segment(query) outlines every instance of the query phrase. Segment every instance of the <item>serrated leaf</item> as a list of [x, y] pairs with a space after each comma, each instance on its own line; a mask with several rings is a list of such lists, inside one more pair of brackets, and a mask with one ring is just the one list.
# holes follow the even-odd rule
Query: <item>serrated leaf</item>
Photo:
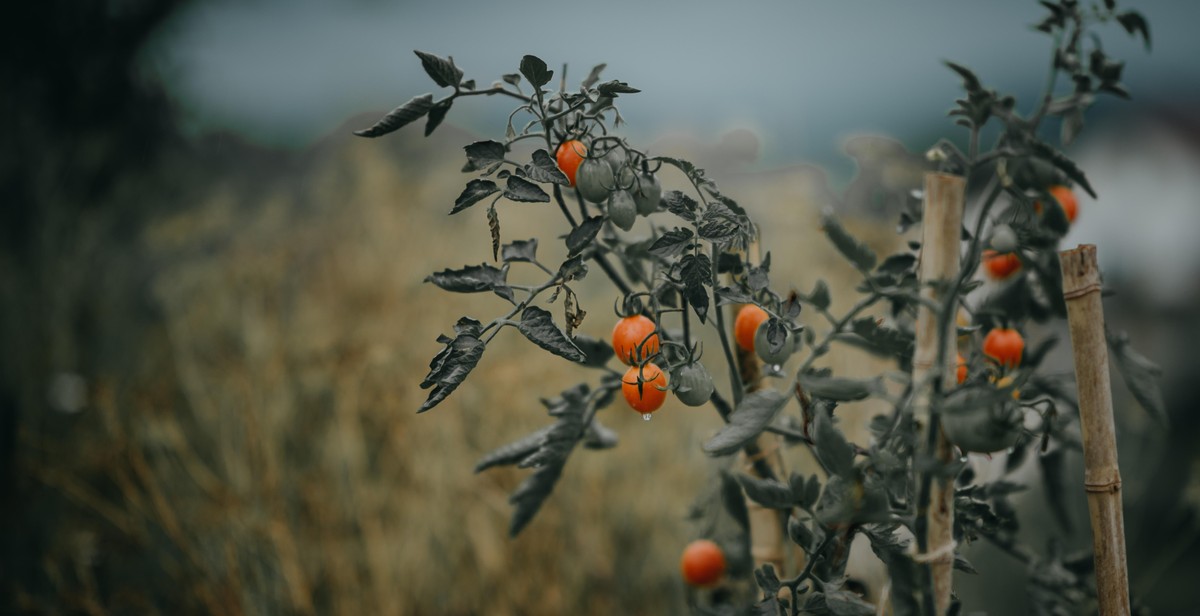
[[615, 80], [613, 80], [601, 84], [596, 88], [601, 96], [613, 98], [617, 98], [619, 94], [637, 93], [641, 90], [629, 86], [627, 83]]
[[719, 456], [728, 455], [739, 450], [745, 445], [756, 439], [786, 405], [791, 396], [772, 389], [761, 389], [747, 395], [734, 412], [730, 414], [728, 423], [702, 447], [710, 455]]
[[690, 222], [694, 222], [697, 220], [696, 211], [699, 205], [695, 200], [681, 192], [672, 190], [664, 194], [661, 199], [668, 211]]
[[502, 246], [501, 253], [502, 260], [505, 262], [527, 262], [531, 263], [536, 261], [536, 253], [539, 241], [535, 238], [527, 240], [519, 240]]
[[484, 456], [477, 463], [473, 472], [478, 473], [493, 467], [516, 464], [537, 450], [544, 438], [549, 433], [553, 426], [547, 426], [512, 442], [495, 449]]
[[458, 387], [478, 363], [486, 346], [479, 338], [482, 325], [477, 321], [464, 317], [455, 325], [456, 337], [439, 336], [439, 341], [446, 346], [431, 360], [429, 372], [419, 385], [423, 389], [432, 388], [426, 400], [418, 409], [418, 413], [425, 412], [440, 403]]
[[486, 264], [468, 266], [455, 270], [448, 269], [431, 274], [425, 278], [424, 282], [430, 282], [447, 291], [463, 293], [470, 293], [491, 291], [500, 286], [506, 286], [507, 266], [499, 268]]
[[515, 508], [510, 522], [509, 533], [510, 537], [516, 537], [529, 523], [552, 491], [562, 472], [563, 464], [552, 464], [540, 468], [522, 482], [510, 497], [509, 501]]
[[711, 209], [706, 214], [703, 221], [698, 225], [698, 235], [708, 241], [720, 244], [726, 244], [737, 238], [742, 232], [741, 226], [729, 216], [710, 216]]
[[753, 296], [739, 288], [727, 286], [723, 286], [714, 291], [717, 301], [718, 306], [753, 303], [755, 301]]
[[602, 227], [604, 220], [604, 216], [597, 216], [584, 219], [580, 224], [567, 235], [566, 242], [569, 255], [573, 256], [578, 254], [593, 242], [593, 240]]
[[868, 272], [875, 267], [877, 257], [874, 251], [848, 233], [841, 224], [831, 212], [825, 212], [822, 216], [822, 222], [823, 230], [840, 253], [848, 259], [858, 269], [863, 272]]
[[393, 132], [414, 121], [426, 115], [433, 108], [433, 94], [425, 94], [412, 98], [407, 102], [391, 111], [370, 128], [354, 131], [354, 135], [370, 138], [378, 137]]
[[982, 89], [981, 83], [977, 76], [969, 69], [953, 62], [945, 61], [945, 64], [962, 78], [964, 89], [968, 92], [974, 92]]
[[603, 368], [614, 355], [613, 348], [609, 342], [593, 338], [584, 334], [577, 334], [573, 339], [574, 344], [582, 351], [585, 356], [584, 364], [590, 367]]
[[789, 538], [807, 552], [815, 547], [814, 536], [812, 532], [805, 523], [800, 520], [794, 515], [789, 516], [787, 527]]
[[576, 445], [584, 435], [583, 419], [589, 408], [587, 384], [580, 384], [564, 391], [558, 398], [542, 401], [551, 415], [558, 419], [540, 441], [538, 449], [520, 461], [519, 468], [537, 468], [554, 465], [560, 466], [564, 464]]
[[912, 356], [915, 343], [915, 338], [912, 333], [893, 328], [880, 325], [874, 317], [864, 317], [854, 321], [852, 325], [852, 332], [863, 342], [861, 346], [874, 354], [885, 357], [896, 358], [903, 362]]
[[684, 287], [683, 292], [701, 322], [705, 322], [709, 305], [709, 298], [706, 285], [711, 285], [713, 276], [710, 260], [706, 254], [687, 254], [682, 258], [680, 274]]
[[545, 203], [550, 201], [549, 195], [535, 184], [515, 175], [512, 175], [507, 178], [506, 189], [504, 192], [504, 197], [512, 201], [530, 203]]
[[694, 236], [693, 232], [689, 229], [683, 228], [676, 228], [666, 232], [655, 240], [648, 248], [648, 252], [657, 256], [667, 258], [677, 256], [681, 254], [689, 247]]
[[1131, 35], [1141, 35], [1147, 50], [1151, 49], [1151, 39], [1148, 22], [1137, 10], [1131, 10], [1117, 15], [1116, 18], [1122, 27]]
[[472, 143], [464, 147], [468, 160], [468, 164], [474, 169], [484, 169], [503, 162], [506, 152], [504, 144], [495, 141], [486, 140]]
[[453, 99], [447, 99], [434, 105], [429, 111], [424, 131], [424, 136], [428, 137], [442, 122], [452, 105]]
[[523, 335], [538, 346], [554, 354], [574, 362], [583, 363], [586, 359], [585, 354], [554, 324], [552, 316], [549, 312], [536, 306], [529, 306], [522, 313], [518, 328]]
[[805, 373], [800, 376], [800, 381], [806, 392], [813, 396], [836, 402], [844, 402], [862, 400], [881, 390], [881, 383], [878, 378], [869, 380], [827, 376], [811, 373]]
[[524, 167], [527, 177], [533, 181], [557, 184], [563, 186], [569, 186], [570, 182], [557, 165], [554, 159], [544, 149], [537, 149], [532, 156], [532, 162]]
[[455, 66], [452, 59], [445, 59], [429, 53], [414, 50], [415, 54], [420, 58], [424, 69], [437, 85], [444, 87], [457, 86], [463, 78], [463, 72]]
[[455, 214], [468, 208], [490, 195], [499, 191], [498, 186], [493, 182], [489, 180], [479, 179], [475, 179], [470, 181], [455, 202], [454, 206], [450, 212], [451, 215]]
[[854, 470], [854, 450], [841, 432], [834, 424], [831, 412], [831, 405], [818, 401], [813, 407], [814, 423], [814, 453], [823, 466], [832, 474], [842, 477], [852, 477]]
[[619, 442], [619, 436], [615, 431], [601, 424], [597, 419], [593, 418], [591, 423], [588, 427], [583, 440], [584, 447], [595, 450], [600, 450], [611, 449], [617, 446]]
[[543, 86], [550, 82], [553, 77], [553, 71], [549, 70], [545, 62], [536, 56], [530, 55], [525, 55], [522, 59], [519, 68], [520, 72], [534, 87], [539, 89]]
[[607, 66], [604, 62], [593, 67], [586, 78], [582, 81], [581, 85], [584, 89], [589, 88], [597, 82], [601, 73]]
[[501, 239], [501, 235], [500, 222], [498, 217], [498, 213], [494, 204], [487, 209], [487, 219], [490, 233], [493, 256], [493, 260], [499, 259], [499, 251]]
[[1091, 197], [1096, 198], [1097, 196], [1082, 170], [1070, 159], [1050, 145], [1040, 140], [1031, 140], [1031, 149], [1041, 158], [1051, 163], [1084, 189]]
[[757, 569], [754, 572], [756, 583], [765, 594], [776, 595], [782, 587], [782, 584], [773, 565], [768, 563]]
[[736, 477], [748, 497], [753, 501], [766, 508], [786, 510], [792, 508], [794, 498], [789, 487], [778, 480], [770, 479], [763, 479], [739, 473]]
[[1117, 367], [1127, 387], [1138, 402], [1151, 416], [1163, 426], [1167, 426], [1169, 422], [1168, 416], [1159, 383], [1162, 371], [1158, 365], [1135, 350], [1129, 343], [1127, 336], [1123, 333], [1106, 332], [1108, 344], [1113, 353]]

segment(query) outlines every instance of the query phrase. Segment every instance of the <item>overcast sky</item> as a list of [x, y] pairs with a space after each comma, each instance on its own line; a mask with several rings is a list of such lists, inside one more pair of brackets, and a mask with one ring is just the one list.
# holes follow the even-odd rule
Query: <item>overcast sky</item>
[[[939, 61], [949, 58], [975, 68], [988, 85], [1017, 92], [1026, 108], [1044, 76], [1050, 39], [1027, 28], [1045, 12], [1034, 2], [939, 0], [748, 0], [744, 2], [612, 0], [606, 2], [470, 0], [431, 2], [283, 0], [197, 2], [166, 26], [146, 55], [147, 70], [165, 80], [193, 130], [232, 129], [265, 144], [301, 146], [329, 132], [351, 116], [364, 111], [385, 111], [417, 94], [439, 91], [424, 74], [413, 49], [454, 56], [458, 65], [483, 85], [516, 68], [522, 54], [536, 54], [557, 70], [566, 61], [575, 82], [595, 63], [608, 62], [606, 77], [621, 79], [644, 91], [621, 101], [630, 128], [650, 135], [682, 130], [707, 139], [734, 127], [750, 127], [762, 136], [765, 163], [836, 157], [841, 139], [856, 131], [879, 131], [918, 142], [932, 131], [952, 131], [943, 114], [958, 93], [958, 81]], [[1108, 53], [1128, 61], [1126, 82], [1143, 101], [1200, 92], [1199, 2], [1179, 0], [1123, 1], [1122, 6], [1141, 9], [1150, 19], [1155, 47], [1149, 55], [1115, 26], [1105, 39]], [[499, 134], [508, 110], [507, 101], [477, 99], [455, 107], [448, 121], [488, 134]]]

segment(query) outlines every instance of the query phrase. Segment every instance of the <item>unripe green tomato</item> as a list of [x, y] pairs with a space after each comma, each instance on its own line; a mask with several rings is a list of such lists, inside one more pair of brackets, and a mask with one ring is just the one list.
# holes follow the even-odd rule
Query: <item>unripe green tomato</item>
[[633, 226], [636, 221], [637, 215], [636, 206], [632, 197], [627, 190], [615, 190], [610, 195], [608, 202], [608, 214], [611, 221], [617, 226], [625, 231], [629, 231]]
[[992, 406], [981, 406], [944, 413], [940, 417], [941, 427], [948, 440], [965, 452], [990, 453], [1006, 450], [1015, 444], [1021, 432], [1020, 411], [1008, 405]]
[[609, 149], [603, 156], [603, 160], [608, 163], [614, 174], [619, 174], [623, 168], [627, 168], [628, 157], [624, 148], [618, 145]]
[[996, 226], [993, 230], [990, 243], [992, 248], [998, 252], [1003, 253], [1011, 253], [1015, 251], [1019, 248], [1019, 240], [1014, 230], [1009, 225], [1004, 224]]
[[582, 195], [586, 200], [596, 203], [604, 203], [608, 198], [611, 191], [615, 185], [615, 178], [609, 165], [603, 159], [585, 159], [580, 165], [576, 173], [576, 185]]
[[712, 378], [702, 364], [698, 362], [692, 362], [679, 367], [671, 378], [671, 382], [677, 398], [684, 404], [688, 406], [701, 406], [709, 401], [714, 390]]
[[635, 185], [630, 190], [637, 206], [638, 213], [644, 216], [648, 216], [657, 210], [661, 199], [662, 191], [661, 185], [654, 174], [639, 174]]
[[799, 336], [780, 323], [779, 325], [784, 333], [784, 338], [782, 344], [772, 349], [768, 334], [768, 327], [772, 322], [779, 323], [772, 318], [760, 324], [756, 331], [754, 345], [755, 351], [759, 357], [765, 363], [772, 365], [780, 365], [786, 362], [789, 357], [797, 351], [801, 343]]

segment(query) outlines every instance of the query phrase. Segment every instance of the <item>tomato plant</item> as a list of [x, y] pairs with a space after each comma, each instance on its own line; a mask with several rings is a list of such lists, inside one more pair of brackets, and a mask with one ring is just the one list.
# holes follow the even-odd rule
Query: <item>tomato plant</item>
[[[593, 370], [596, 375], [543, 400], [553, 423], [484, 456], [476, 469], [512, 464], [534, 469], [512, 496], [511, 536], [520, 534], [543, 506], [580, 442], [593, 450], [615, 447], [616, 437], [597, 417], [621, 392], [629, 406], [646, 416], [663, 406], [669, 391], [688, 406], [709, 404], [726, 424], [700, 446], [711, 457], [745, 454], [746, 473], [729, 464], [717, 473], [721, 496], [706, 506], [731, 518], [740, 530], [731, 543], [748, 555], [752, 529], [743, 498], [773, 512], [807, 562], [789, 577], [772, 564], [726, 563], [720, 548], [703, 541], [686, 549], [682, 565], [686, 581], [704, 587], [721, 579], [754, 583], [761, 594], [712, 593], [702, 611], [752, 603], [757, 613], [876, 613], [876, 609], [844, 585], [851, 541], [864, 536], [890, 573], [890, 605], [894, 614], [932, 613], [951, 597], [936, 590], [931, 552], [949, 550], [937, 566], [973, 569], [954, 545], [930, 547], [927, 523], [935, 484], [952, 489], [954, 538], [962, 544], [984, 540], [1026, 561], [1034, 578], [1052, 570], [1058, 585], [1038, 588], [1035, 600], [1041, 613], [1086, 609], [1095, 593], [1086, 583], [1087, 572], [1066, 567], [1060, 554], [1041, 554], [1017, 541], [1015, 510], [1008, 497], [1020, 481], [1011, 464], [1001, 476], [982, 481], [955, 455], [946, 461], [926, 454], [940, 433], [959, 453], [1004, 451], [1015, 462], [1034, 456], [1048, 478], [1064, 473], [1060, 452], [1076, 450], [1074, 402], [1064, 377], [1037, 371], [1056, 339], [1047, 337], [1026, 344], [1016, 328], [1065, 316], [1057, 249], [1077, 208], [1056, 186], [1094, 193], [1085, 173], [1060, 148], [1078, 135], [1086, 109], [1100, 93], [1124, 95], [1121, 63], [1108, 57], [1094, 28], [1113, 21], [1149, 41], [1145, 21], [1136, 11], [1119, 11], [1113, 2], [1086, 10], [1073, 0], [1041, 3], [1050, 12], [1035, 28], [1051, 36], [1048, 89], [1027, 112], [964, 66], [947, 62], [965, 91], [949, 114], [967, 131], [961, 141], [939, 140], [927, 151], [928, 171], [963, 178], [970, 221], [960, 240], [961, 264], [950, 280], [921, 281], [922, 245], [907, 234], [921, 225], [926, 195], [917, 190], [899, 203], [899, 231], [910, 239], [905, 248], [882, 257], [826, 211], [819, 222], [836, 253], [854, 268], [858, 300], [837, 307], [825, 280], [803, 293], [772, 280], [771, 258], [748, 211], [691, 162], [670, 156], [651, 156], [619, 136], [618, 99], [640, 91], [622, 80], [600, 81], [601, 64], [573, 88], [536, 56], [524, 56], [516, 72], [481, 90], [449, 59], [417, 51], [430, 78], [453, 91], [436, 102], [431, 94], [413, 98], [358, 135], [377, 137], [425, 117], [427, 135], [461, 99], [487, 95], [517, 101], [503, 140], [483, 140], [464, 146], [470, 178], [450, 210], [453, 215], [485, 203], [493, 262], [433, 273], [426, 280], [451, 293], [492, 292], [511, 305], [487, 323], [464, 316], [445, 334], [421, 386], [431, 391], [419, 411], [431, 410], [460, 386], [481, 360], [493, 337], [512, 329], [549, 353]], [[502, 207], [558, 208], [565, 259], [547, 264], [538, 257], [538, 240], [501, 226]], [[578, 331], [586, 315], [575, 289], [595, 268], [624, 310], [608, 344]], [[896, 368], [870, 379], [837, 375], [819, 362], [841, 344], [863, 349]], [[821, 472], [783, 474], [763, 460], [760, 439], [810, 449]], [[868, 398], [882, 401], [889, 410], [874, 417], [866, 444], [854, 443], [834, 420]], [[932, 369], [914, 361], [915, 326], [922, 317], [936, 319], [940, 339]], [[720, 346], [711, 374], [701, 361], [698, 327], [710, 327]], [[981, 265], [995, 277], [1009, 277], [1020, 267], [1029, 273], [989, 290], [977, 277]], [[1063, 126], [1057, 146], [1039, 128], [1050, 117]], [[999, 370], [983, 356], [1003, 367], [1007, 381], [994, 383], [983, 375]], [[544, 307], [559, 303], [564, 328]], [[1036, 209], [1049, 194], [1063, 207]], [[971, 322], [1006, 324], [983, 333]], [[1130, 378], [1131, 387], [1153, 387], [1145, 378]], [[631, 232], [640, 216], [649, 235]], [[730, 324], [726, 307], [741, 306]], [[608, 367], [613, 355], [628, 368]], [[729, 376], [719, 387], [710, 374]]]

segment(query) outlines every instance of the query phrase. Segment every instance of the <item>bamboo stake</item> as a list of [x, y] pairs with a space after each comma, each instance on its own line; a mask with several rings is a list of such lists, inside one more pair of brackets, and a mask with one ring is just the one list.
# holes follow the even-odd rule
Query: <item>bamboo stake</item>
[[1128, 615], [1130, 610], [1122, 505], [1108, 360], [1096, 249], [1095, 245], [1082, 245], [1059, 254], [1063, 278], [1063, 295], [1066, 302], [1078, 392], [1085, 462], [1085, 482], [1092, 528], [1099, 613], [1103, 616]]
[[[925, 177], [925, 195], [919, 272], [922, 298], [942, 305], [944, 292], [930, 283], [936, 282], [951, 283], [959, 273], [961, 226], [965, 189], [965, 178], [941, 173], [928, 173]], [[955, 358], [955, 303], [948, 318], [940, 319], [938, 312], [923, 304], [919, 309], [916, 325], [912, 381], [918, 385], [913, 416], [923, 429], [922, 448], [927, 448], [931, 436], [937, 439], [933, 454], [944, 463], [954, 459], [953, 448], [931, 419], [931, 374], [941, 374], [941, 389], [954, 387], [954, 372], [948, 364]], [[936, 614], [945, 614], [949, 609], [952, 585], [952, 567], [954, 559], [953, 510], [954, 487], [952, 479], [933, 479], [927, 509], [924, 552], [916, 555], [915, 560], [930, 564]], [[937, 365], [940, 358], [945, 365]]]

